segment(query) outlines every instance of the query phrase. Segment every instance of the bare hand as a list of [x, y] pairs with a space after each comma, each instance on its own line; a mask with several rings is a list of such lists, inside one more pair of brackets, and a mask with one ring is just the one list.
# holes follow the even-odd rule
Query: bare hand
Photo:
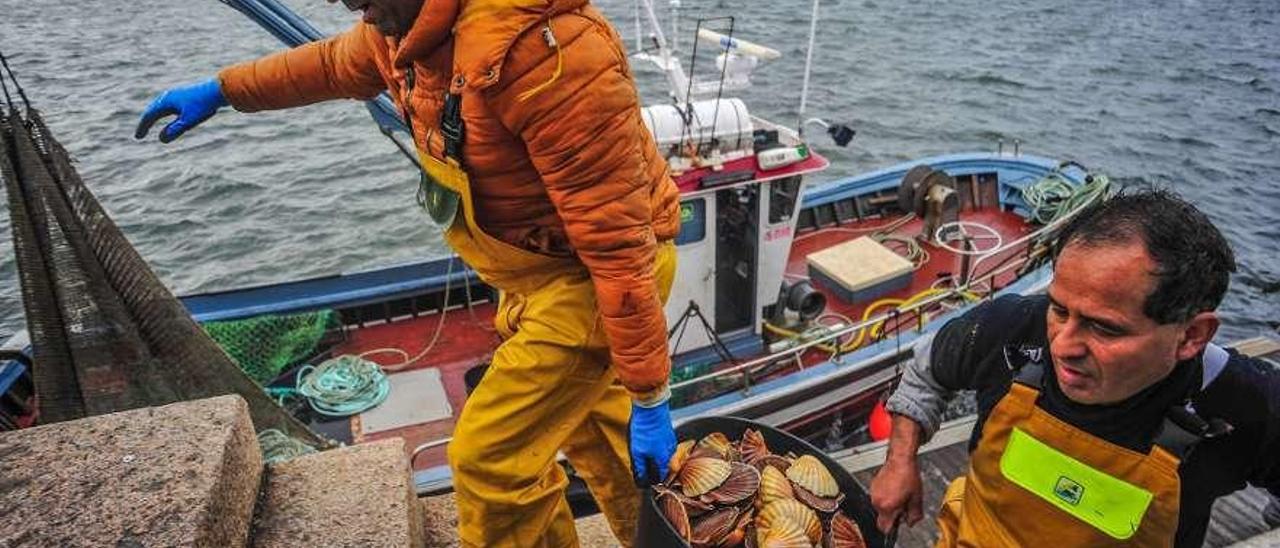
[[922, 496], [923, 492], [921, 476], [913, 455], [910, 459], [890, 459], [877, 473], [870, 484], [870, 496], [871, 502], [877, 513], [877, 527], [886, 534], [900, 518], [908, 525], [914, 525], [922, 519]]

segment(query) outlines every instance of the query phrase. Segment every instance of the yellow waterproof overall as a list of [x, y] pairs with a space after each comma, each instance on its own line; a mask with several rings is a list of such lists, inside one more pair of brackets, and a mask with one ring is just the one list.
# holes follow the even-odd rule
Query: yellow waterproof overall
[[[459, 195], [461, 210], [444, 235], [454, 250], [485, 282], [502, 291], [494, 323], [503, 338], [481, 383], [468, 398], [459, 417], [448, 452], [459, 515], [459, 535], [464, 546], [576, 546], [578, 542], [571, 513], [563, 492], [568, 478], [555, 459], [562, 450], [578, 475], [584, 479], [619, 540], [629, 545], [636, 525], [639, 499], [630, 468], [628, 430], [631, 400], [610, 366], [610, 353], [597, 310], [594, 286], [586, 269], [577, 259], [548, 257], [507, 244], [484, 233], [476, 223], [468, 175], [454, 163], [419, 154], [427, 174]], [[655, 260], [655, 278], [663, 302], [668, 297], [675, 270], [675, 248], [671, 242], [660, 243]]]
[[1104, 441], [1057, 419], [1035, 405], [1039, 391], [1016, 381], [986, 420], [980, 442], [971, 456], [969, 474], [952, 482], [944, 496], [938, 520], [940, 536], [937, 546], [1022, 546], [1051, 545], [1055, 547], [1100, 546], [1172, 546], [1178, 523], [1180, 487], [1177, 456], [1157, 445], [1146, 455]]

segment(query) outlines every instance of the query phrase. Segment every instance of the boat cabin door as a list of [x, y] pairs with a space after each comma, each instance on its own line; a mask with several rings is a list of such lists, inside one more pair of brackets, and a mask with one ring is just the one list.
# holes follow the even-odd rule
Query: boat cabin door
[[[756, 331], [758, 318], [762, 195], [762, 184], [753, 182], [717, 189], [709, 189], [685, 195], [681, 203], [681, 229], [676, 241], [678, 253], [678, 267], [672, 292], [666, 307], [668, 326], [676, 330], [671, 342], [673, 353], [678, 354], [709, 347], [713, 342], [707, 326], [721, 338], [739, 333]], [[702, 319], [692, 315], [690, 302], [695, 304]]]
[[713, 326], [718, 334], [727, 334], [746, 328], [754, 328], [756, 276], [758, 265], [758, 254], [759, 186], [754, 184], [715, 191], [717, 210], [716, 222], [715, 285], [715, 313]]

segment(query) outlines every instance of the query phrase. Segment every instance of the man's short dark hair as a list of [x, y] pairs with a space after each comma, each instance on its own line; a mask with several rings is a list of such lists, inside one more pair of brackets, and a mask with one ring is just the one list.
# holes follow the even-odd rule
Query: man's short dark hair
[[1163, 189], [1140, 188], [1125, 190], [1109, 199], [1089, 206], [1063, 228], [1053, 250], [1055, 261], [1065, 247], [1076, 244], [1089, 246], [1116, 245], [1140, 239], [1156, 265], [1156, 288], [1146, 297], [1143, 307], [1144, 314], [1161, 325], [1185, 321], [1198, 313], [1216, 309], [1226, 293], [1230, 274], [1236, 270], [1233, 252], [1222, 234], [1202, 212], [1172, 192]]

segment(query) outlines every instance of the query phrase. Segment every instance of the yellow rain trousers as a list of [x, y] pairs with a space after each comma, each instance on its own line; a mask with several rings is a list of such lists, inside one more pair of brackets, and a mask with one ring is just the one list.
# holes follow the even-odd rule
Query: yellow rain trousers
[[[476, 225], [467, 175], [454, 164], [420, 153], [427, 174], [460, 196], [461, 210], [445, 234], [450, 246], [488, 283], [502, 291], [494, 324], [503, 338], [481, 383], [467, 399], [447, 450], [459, 514], [459, 533], [463, 546], [507, 547], [578, 546], [573, 519], [563, 491], [569, 480], [555, 459], [562, 450], [577, 474], [584, 479], [620, 541], [630, 546], [636, 524], [639, 499], [630, 468], [628, 431], [631, 397], [618, 382], [610, 365], [609, 350], [597, 309], [594, 286], [586, 269], [577, 259], [550, 257], [527, 251], [490, 237]], [[654, 276], [663, 302], [668, 298], [676, 267], [674, 245], [666, 241], [657, 247]]]
[[1107, 546], [1171, 547], [1177, 527], [1180, 497], [1179, 458], [1157, 445], [1147, 454], [1138, 453], [1097, 438], [1060, 420], [1035, 406], [1039, 391], [1016, 381], [985, 422], [980, 443], [971, 456], [968, 475], [954, 480], [945, 493], [938, 520], [939, 534], [938, 547]]

